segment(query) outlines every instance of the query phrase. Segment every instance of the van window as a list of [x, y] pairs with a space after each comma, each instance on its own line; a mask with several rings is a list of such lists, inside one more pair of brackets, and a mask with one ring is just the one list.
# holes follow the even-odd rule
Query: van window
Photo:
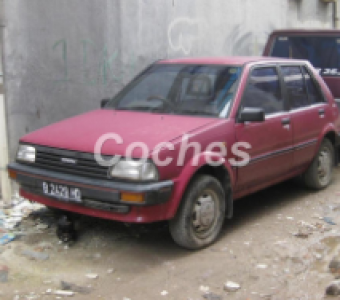
[[312, 104], [320, 103], [324, 102], [324, 100], [323, 96], [320, 91], [317, 87], [315, 82], [306, 68], [307, 67], [302, 67], [303, 74], [305, 79], [305, 81], [307, 88], [308, 96], [311, 103]]
[[263, 108], [266, 115], [283, 111], [284, 107], [283, 98], [281, 92], [281, 87], [276, 67], [263, 67], [252, 70], [243, 98], [242, 103], [242, 107], [248, 107]]
[[291, 109], [295, 109], [305, 107], [309, 105], [309, 101], [306, 88], [301, 71], [300, 66], [281, 66], [282, 74], [283, 74], [289, 100]]
[[305, 36], [283, 36], [281, 37], [277, 37], [273, 45], [270, 56], [288, 58], [303, 59], [308, 60], [312, 63], [314, 67], [320, 71], [320, 75], [331, 76], [340, 76], [340, 37]]

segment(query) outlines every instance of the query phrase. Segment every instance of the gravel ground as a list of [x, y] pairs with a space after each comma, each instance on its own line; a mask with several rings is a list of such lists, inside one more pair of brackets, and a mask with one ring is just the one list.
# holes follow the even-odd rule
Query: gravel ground
[[[209, 248], [195, 252], [183, 250], [174, 244], [168, 232], [167, 223], [162, 223], [145, 226], [128, 226], [118, 223], [86, 217], [81, 217], [77, 222], [79, 240], [69, 247], [59, 243], [55, 233], [54, 217], [44, 212], [32, 215], [21, 223], [22, 236], [8, 244], [0, 247], [0, 281], [3, 264], [8, 267], [8, 281], [0, 284], [0, 299], [66, 299], [66, 297], [55, 295], [54, 291], [62, 289], [61, 280], [70, 284], [75, 293], [72, 299], [102, 299], [135, 300], [174, 299], [179, 300], [214, 299], [242, 299], [246, 300], [267, 299], [326, 299], [325, 290], [336, 275], [330, 273], [328, 266], [331, 260], [340, 256], [340, 175], [340, 168], [336, 168], [332, 185], [324, 191], [314, 192], [303, 188], [290, 181], [273, 187], [236, 202], [234, 219], [226, 221], [220, 239]], [[232, 292], [225, 291], [224, 286], [229, 281], [239, 284], [240, 288]], [[44, 228], [46, 223], [50, 224], [49, 228]], [[43, 223], [37, 226], [42, 217]]]

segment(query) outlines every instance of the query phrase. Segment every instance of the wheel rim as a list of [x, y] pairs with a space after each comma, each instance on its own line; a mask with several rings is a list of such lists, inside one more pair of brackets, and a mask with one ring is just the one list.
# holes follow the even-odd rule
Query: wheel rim
[[319, 182], [323, 185], [327, 185], [329, 182], [331, 177], [332, 163], [332, 158], [330, 150], [327, 148], [323, 148], [319, 154], [318, 159], [318, 176]]
[[208, 236], [213, 229], [217, 221], [218, 201], [218, 197], [214, 191], [210, 190], [205, 190], [197, 199], [194, 204], [193, 208], [192, 221], [192, 226], [194, 231], [197, 236], [202, 238]]

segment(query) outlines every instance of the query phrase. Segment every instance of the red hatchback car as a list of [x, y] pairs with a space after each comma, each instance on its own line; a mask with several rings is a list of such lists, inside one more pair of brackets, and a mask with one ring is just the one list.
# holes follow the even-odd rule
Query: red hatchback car
[[225, 217], [232, 218], [234, 200], [289, 178], [298, 177], [310, 188], [319, 189], [325, 188], [331, 181], [332, 169], [336, 162], [340, 128], [339, 112], [329, 89], [309, 62], [269, 58], [243, 57], [226, 58], [202, 58], [163, 60], [151, 65], [138, 76], [112, 99], [102, 101], [102, 108], [43, 128], [21, 138], [16, 160], [8, 166], [10, 177], [20, 184], [20, 192], [23, 197], [62, 210], [130, 223], [146, 223], [169, 220], [171, 235], [178, 244], [189, 249], [197, 249], [207, 246], [217, 239]]

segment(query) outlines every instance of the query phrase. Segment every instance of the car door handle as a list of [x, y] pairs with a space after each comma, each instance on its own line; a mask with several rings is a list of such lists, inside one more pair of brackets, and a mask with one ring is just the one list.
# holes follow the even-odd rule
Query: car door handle
[[289, 125], [290, 123], [290, 118], [285, 118], [281, 120], [283, 126], [284, 125]]
[[325, 114], [325, 110], [322, 108], [323, 109], [319, 109], [319, 115], [324, 115]]

